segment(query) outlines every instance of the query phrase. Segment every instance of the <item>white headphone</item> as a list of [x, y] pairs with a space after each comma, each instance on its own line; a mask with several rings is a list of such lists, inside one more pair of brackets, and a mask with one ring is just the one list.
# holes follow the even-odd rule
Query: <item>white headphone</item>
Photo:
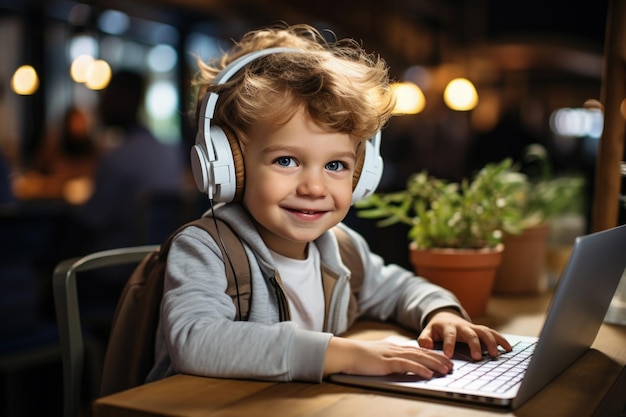
[[[244, 179], [243, 157], [238, 140], [227, 135], [222, 128], [211, 123], [219, 96], [216, 92], [210, 92], [203, 97], [199, 111], [198, 128], [195, 144], [191, 150], [191, 164], [194, 180], [199, 190], [207, 194], [212, 201], [225, 203], [239, 200], [243, 191]], [[366, 141], [362, 166], [359, 173], [358, 165], [354, 175], [359, 177], [352, 196], [352, 204], [372, 194], [378, 185], [382, 176], [383, 168], [383, 162], [380, 152], [381, 134], [379, 130], [372, 138]], [[232, 62], [215, 77], [211, 84], [224, 84], [244, 67], [251, 62], [261, 57], [272, 54], [290, 52], [305, 52], [300, 50], [287, 48], [270, 48], [249, 53], [240, 57]]]

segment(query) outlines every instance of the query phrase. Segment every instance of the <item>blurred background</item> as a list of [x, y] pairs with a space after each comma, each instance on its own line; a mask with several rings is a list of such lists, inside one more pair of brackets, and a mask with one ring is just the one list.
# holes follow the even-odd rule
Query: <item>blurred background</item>
[[[128, 135], [125, 125], [108, 123], [103, 114], [103, 96], [114, 74], [124, 71], [140, 75], [144, 80], [143, 93], [133, 125], [140, 125], [159, 144], [180, 155], [181, 167], [172, 165], [171, 176], [177, 182], [169, 189], [147, 186], [121, 200], [109, 198], [117, 206], [123, 206], [128, 223], [124, 244], [158, 243], [178, 224], [203, 212], [207, 206], [190, 179], [187, 154], [195, 138], [195, 129], [188, 116], [196, 97], [190, 82], [197, 69], [195, 59], [212, 60], [247, 31], [283, 21], [289, 24], [303, 23], [360, 41], [366, 50], [379, 54], [388, 62], [401, 106], [383, 133], [384, 176], [378, 191], [401, 189], [411, 174], [425, 169], [435, 175], [455, 181], [467, 177], [486, 163], [509, 157], [524, 165], [529, 144], [540, 144], [545, 150], [553, 176], [583, 177], [587, 186], [578, 230], [588, 230], [598, 143], [603, 131], [602, 97], [609, 0], [578, 2], [565, 1], [431, 0], [343, 1], [255, 0], [0, 0], [0, 155], [4, 164], [0, 189], [0, 295], [4, 317], [0, 342], [2, 382], [1, 415], [58, 415], [61, 410], [61, 384], [50, 281], [52, 267], [61, 259], [108, 246], [94, 246], [96, 233], [87, 229], [101, 219], [93, 207], [106, 205], [104, 196], [94, 203], [98, 190], [106, 187], [98, 176], [100, 163], [119, 149]], [[346, 221], [363, 233], [386, 259], [409, 267], [405, 228], [380, 229], [351, 214]], [[36, 355], [19, 355], [32, 348], [44, 346]], [[149, 151], [133, 161], [149, 159]], [[87, 220], [81, 210], [92, 214]]]
[[[0, 70], [3, 79], [0, 101], [1, 132], [0, 146], [14, 170], [21, 174], [33, 168], [35, 156], [52, 129], [58, 129], [64, 113], [70, 107], [82, 108], [95, 126], [100, 90], [106, 86], [108, 72], [123, 69], [140, 70], [149, 80], [142, 116], [160, 141], [189, 145], [195, 137], [185, 115], [194, 97], [189, 82], [196, 70], [195, 58], [212, 59], [246, 31], [280, 21], [311, 24], [318, 28], [331, 30], [339, 37], [355, 37], [368, 49], [386, 58], [395, 81], [414, 83], [421, 89], [426, 103], [420, 113], [394, 118], [384, 138], [391, 149], [385, 157], [390, 169], [385, 184], [395, 182], [395, 169], [413, 171], [425, 167], [438, 175], [459, 178], [485, 159], [519, 155], [526, 141], [539, 140], [549, 147], [559, 168], [576, 170], [594, 146], [592, 141], [583, 152], [577, 149], [584, 138], [598, 139], [603, 124], [596, 117], [585, 123], [587, 116], [571, 112], [559, 124], [554, 121], [559, 110], [580, 108], [587, 99], [599, 99], [601, 84], [608, 1], [581, 2], [555, 1], [504, 2], [489, 0], [416, 0], [317, 2], [240, 0], [236, 1], [203, 0], [107, 1], [92, 0], [84, 3], [60, 0], [0, 1], [0, 38], [3, 42]], [[470, 111], [452, 110], [443, 100], [443, 91], [451, 80], [458, 78], [468, 79], [478, 91], [478, 104]], [[486, 150], [476, 138], [503, 124], [523, 127]], [[18, 93], [11, 82], [21, 73], [27, 84], [30, 73], [34, 84], [22, 86]], [[411, 144], [415, 152], [396, 155], [392, 150]], [[87, 81], [84, 74], [72, 75], [72, 69], [85, 72], [91, 64], [93, 80]], [[23, 186], [18, 192], [26, 198], [38, 193]]]

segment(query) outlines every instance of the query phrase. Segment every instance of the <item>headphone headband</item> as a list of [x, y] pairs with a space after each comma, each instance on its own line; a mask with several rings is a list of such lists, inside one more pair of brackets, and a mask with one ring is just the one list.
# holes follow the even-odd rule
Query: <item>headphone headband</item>
[[[251, 62], [264, 56], [281, 53], [302, 53], [303, 51], [293, 48], [275, 47], [252, 52], [241, 56], [233, 61], [228, 65], [212, 80], [211, 84], [216, 85], [224, 84], [228, 81], [242, 69]], [[201, 110], [200, 115], [204, 115], [204, 119], [212, 119], [218, 98], [219, 98], [219, 94], [214, 92], [209, 92], [203, 99], [203, 107]]]

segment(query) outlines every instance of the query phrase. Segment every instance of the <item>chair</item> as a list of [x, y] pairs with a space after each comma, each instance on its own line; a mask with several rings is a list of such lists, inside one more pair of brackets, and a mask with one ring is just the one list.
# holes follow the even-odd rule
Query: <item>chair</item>
[[[85, 347], [77, 287], [77, 275], [84, 272], [97, 270], [109, 267], [137, 264], [149, 253], [155, 250], [159, 245], [147, 245], [141, 246], [107, 250], [93, 253], [85, 256], [66, 260], [59, 263], [56, 267], [53, 274], [53, 291], [61, 349], [63, 368], [64, 417], [78, 417], [81, 406], [81, 389], [85, 356]], [[98, 363], [94, 364], [93, 376], [95, 383], [99, 384], [103, 356], [95, 358]]]

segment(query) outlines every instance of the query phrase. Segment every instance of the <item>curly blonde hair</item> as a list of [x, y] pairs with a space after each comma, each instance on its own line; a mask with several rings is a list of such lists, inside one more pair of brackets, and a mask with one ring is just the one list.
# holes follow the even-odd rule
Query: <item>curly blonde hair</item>
[[[215, 92], [220, 95], [213, 119], [214, 123], [233, 131], [241, 143], [245, 146], [249, 129], [257, 123], [287, 123], [299, 108], [304, 108], [313, 121], [329, 130], [348, 134], [362, 140], [370, 138], [388, 122], [394, 105], [394, 99], [390, 88], [387, 64], [379, 56], [366, 53], [354, 40], [346, 39], [329, 42], [313, 27], [303, 24], [291, 26], [280, 26], [249, 32], [215, 63], [198, 62], [200, 70], [193, 81], [199, 88], [198, 103], [207, 92]], [[289, 52], [267, 55], [252, 62], [223, 84], [217, 85], [211, 83], [220, 71], [238, 57], [251, 52], [272, 47], [284, 47], [297, 49], [304, 52]]]

